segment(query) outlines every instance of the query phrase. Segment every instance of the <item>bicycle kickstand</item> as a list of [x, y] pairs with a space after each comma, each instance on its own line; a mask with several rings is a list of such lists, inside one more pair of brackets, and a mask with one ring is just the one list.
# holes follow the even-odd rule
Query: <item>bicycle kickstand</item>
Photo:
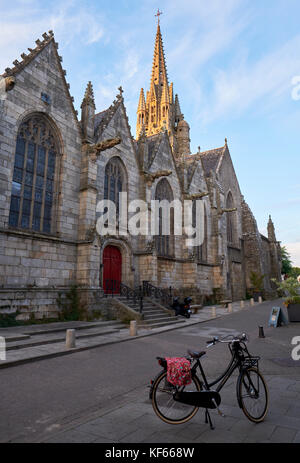
[[211, 430], [214, 430], [215, 429], [212, 423], [210, 415], [208, 409], [206, 409], [205, 414], [205, 423], [208, 423], [209, 422]]

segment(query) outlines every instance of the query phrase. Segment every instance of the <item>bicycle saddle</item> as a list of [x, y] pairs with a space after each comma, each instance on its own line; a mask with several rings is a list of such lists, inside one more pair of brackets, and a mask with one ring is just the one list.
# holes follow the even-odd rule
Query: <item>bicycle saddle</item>
[[202, 351], [200, 352], [188, 350], [188, 354], [193, 358], [197, 359], [198, 357], [198, 359], [202, 357], [202, 356], [206, 354], [206, 351]]

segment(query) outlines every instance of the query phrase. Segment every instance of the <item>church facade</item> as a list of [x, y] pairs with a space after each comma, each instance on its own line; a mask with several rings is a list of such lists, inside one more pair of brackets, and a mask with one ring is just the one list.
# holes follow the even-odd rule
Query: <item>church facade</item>
[[[88, 83], [82, 102], [80, 120], [73, 103], [53, 32], [43, 34], [43, 40], [36, 40], [36, 47], [13, 62], [14, 67], [5, 69], [1, 77], [0, 116], [0, 309], [19, 310], [26, 315], [32, 312], [50, 317], [58, 313], [57, 298], [59, 292], [76, 284], [90, 307], [96, 307], [104, 292], [109, 292], [109, 282], [116, 281], [133, 288], [147, 281], [159, 288], [173, 288], [180, 294], [192, 294], [195, 301], [204, 296], [218, 295], [219, 299], [242, 300], [252, 288], [251, 272], [264, 276], [264, 294], [269, 297], [274, 290], [270, 278], [280, 278], [280, 247], [271, 218], [268, 223], [268, 237], [260, 235], [254, 217], [242, 194], [234, 169], [226, 138], [224, 146], [203, 152], [191, 153], [189, 127], [181, 111], [178, 95], [173, 93], [173, 84], [168, 82], [161, 32], [158, 23], [150, 88], [146, 93], [141, 89], [137, 112], [136, 138], [132, 135], [126, 112], [122, 87], [109, 108], [96, 113], [92, 84]], [[100, 236], [97, 232], [97, 203], [105, 198], [114, 201], [118, 210], [119, 192], [127, 192], [128, 203], [141, 198], [151, 208], [151, 200], [202, 200], [204, 213], [203, 221], [204, 239], [198, 247], [186, 247], [186, 236], [175, 235], [172, 223], [170, 236], [145, 234], [136, 236], [126, 235], [118, 228], [114, 234]], [[171, 209], [171, 223], [175, 217]]]

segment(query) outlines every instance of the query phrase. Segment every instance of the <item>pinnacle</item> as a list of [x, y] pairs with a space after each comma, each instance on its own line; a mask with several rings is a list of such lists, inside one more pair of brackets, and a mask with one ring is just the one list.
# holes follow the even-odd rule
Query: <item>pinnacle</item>
[[89, 81], [87, 85], [87, 86], [82, 103], [81, 108], [83, 104], [88, 104], [92, 105], [95, 109], [94, 95], [93, 91], [93, 87], [91, 81]]
[[137, 112], [138, 111], [146, 111], [146, 104], [145, 100], [144, 91], [142, 87], [141, 89], [139, 101], [138, 108]]

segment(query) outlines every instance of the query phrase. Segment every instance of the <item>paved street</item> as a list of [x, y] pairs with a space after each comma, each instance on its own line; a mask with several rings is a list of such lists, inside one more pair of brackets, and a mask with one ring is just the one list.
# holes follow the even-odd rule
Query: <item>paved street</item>
[[[300, 363], [291, 359], [291, 339], [295, 336], [300, 336], [300, 324], [292, 324], [278, 328], [267, 328], [271, 307], [280, 305], [280, 301], [271, 301], [196, 325], [189, 325], [170, 331], [135, 339], [131, 341], [106, 345], [65, 356], [39, 361], [1, 370], [1, 397], [0, 442], [103, 442], [123, 443], [158, 442], [170, 443], [225, 442], [300, 442], [300, 382], [299, 371]], [[216, 428], [213, 432], [204, 422], [204, 413], [200, 410], [192, 420], [184, 425], [172, 426], [161, 421], [154, 413], [149, 398], [147, 385], [160, 369], [155, 359], [157, 355], [175, 356], [184, 354], [188, 348], [205, 350], [205, 341], [215, 335], [220, 336], [245, 330], [250, 336], [249, 351], [262, 357], [260, 367], [267, 381], [270, 394], [270, 410], [264, 422], [257, 425], [248, 421], [237, 405], [235, 390], [236, 376], [232, 378], [223, 390], [221, 409], [227, 415], [224, 419], [212, 410], [212, 418]], [[211, 378], [220, 373], [229, 357], [226, 346], [218, 345], [208, 350], [202, 364]], [[266, 338], [258, 338], [258, 325], [263, 325]]]

